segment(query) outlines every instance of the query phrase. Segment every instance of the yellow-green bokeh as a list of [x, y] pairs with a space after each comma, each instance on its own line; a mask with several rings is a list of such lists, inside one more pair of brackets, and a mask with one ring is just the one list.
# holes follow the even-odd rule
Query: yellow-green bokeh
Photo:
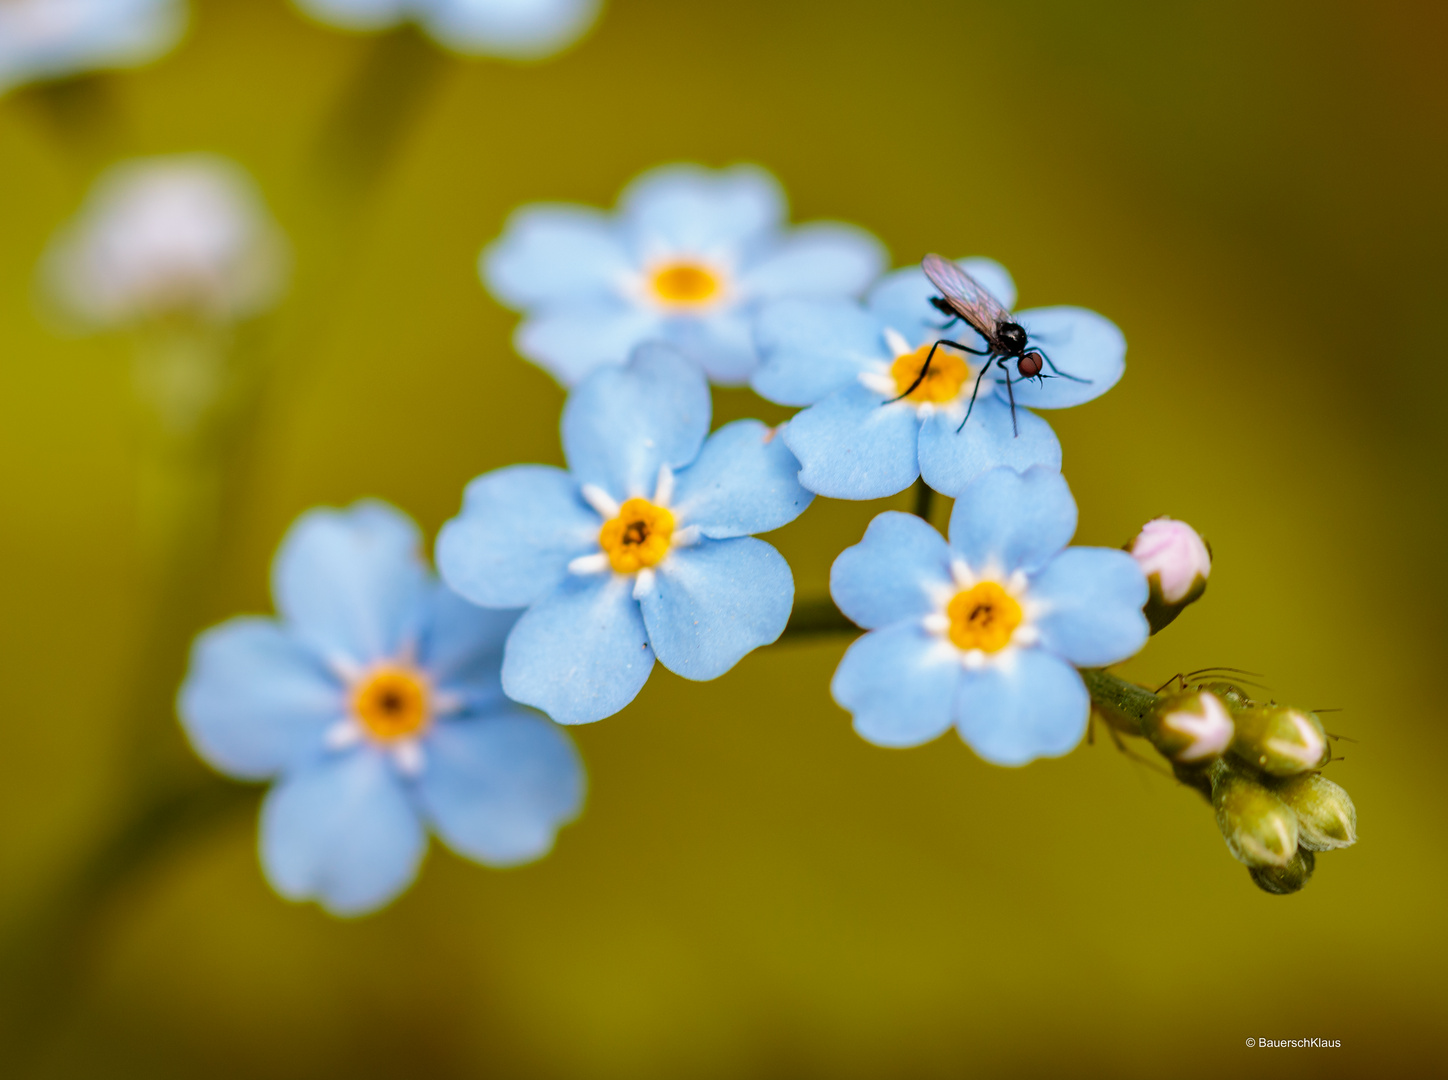
[[[276, 316], [278, 390], [265, 409], [256, 483], [233, 513], [209, 616], [266, 609], [269, 554], [304, 507], [381, 495], [436, 530], [473, 474], [516, 461], [557, 462], [558, 388], [509, 349], [513, 318], [480, 289], [472, 264], [514, 205], [539, 198], [608, 205], [630, 176], [661, 161], [759, 162], [781, 177], [798, 219], [841, 217], [872, 229], [904, 265], [929, 250], [994, 256], [1012, 268], [1024, 304], [1082, 303], [1114, 318], [1130, 341], [1126, 380], [1099, 402], [1053, 417], [1081, 512], [1081, 542], [1117, 545], [1162, 512], [1190, 520], [1211, 539], [1218, 559], [1209, 594], [1126, 669], [1145, 682], [1211, 663], [1261, 671], [1281, 699], [1343, 710], [1327, 726], [1356, 738], [1333, 773], [1358, 802], [1362, 843], [1321, 857], [1312, 885], [1288, 899], [1261, 894], [1228, 855], [1201, 800], [1100, 745], [1016, 771], [985, 766], [952, 736], [916, 751], [882, 751], [858, 740], [826, 691], [842, 642], [773, 647], [710, 685], [657, 673], [626, 713], [575, 732], [591, 771], [590, 806], [544, 863], [500, 874], [434, 850], [416, 887], [378, 917], [341, 923], [266, 890], [245, 815], [182, 848], [125, 889], [93, 937], [79, 994], [32, 1067], [39, 1076], [366, 1076], [675, 1077], [1403, 1075], [1431, 1072], [1445, 1000], [1443, 725], [1445, 373], [1445, 18], [1431, 4], [942, 2], [612, 2], [594, 35], [561, 59], [529, 68], [438, 57], [438, 77], [339, 256], [336, 218], [317, 194], [315, 138], [374, 43], [304, 23], [282, 0], [201, 0], [187, 43], [155, 67], [102, 80], [113, 114], [103, 134], [80, 146], [23, 93], [0, 100], [0, 555], [5, 580], [0, 635], [0, 916], [13, 920], [44, 898], [120, 810], [119, 702], [145, 604], [134, 527], [136, 447], [124, 341], [52, 337], [34, 317], [31, 273], [49, 233], [75, 209], [96, 169], [115, 156], [209, 149], [252, 170], [297, 249], [297, 301]], [[778, 537], [804, 595], [822, 594], [830, 562], [881, 506], [822, 502]], [[1246, 1050], [1246, 1037], [1341, 1039], [1338, 1050]], [[734, 391], [719, 397], [720, 416], [783, 414]]]

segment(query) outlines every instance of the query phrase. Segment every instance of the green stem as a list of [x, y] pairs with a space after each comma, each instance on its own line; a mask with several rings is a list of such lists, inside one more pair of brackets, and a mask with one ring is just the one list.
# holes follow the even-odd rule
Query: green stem
[[1114, 728], [1140, 738], [1144, 719], [1159, 697], [1155, 693], [1098, 668], [1084, 668], [1080, 673], [1090, 693], [1092, 704]]
[[325, 125], [317, 143], [318, 170], [333, 186], [357, 197], [364, 196], [384, 171], [414, 119], [431, 96], [447, 66], [447, 55], [409, 23], [379, 36], [371, 43], [368, 53]]
[[829, 598], [811, 599], [796, 599], [787, 627], [779, 640], [797, 639], [837, 634], [859, 634], [860, 628], [840, 612]]
[[914, 514], [927, 522], [931, 522], [931, 516], [933, 508], [935, 492], [921, 478], [916, 481], [914, 487]]

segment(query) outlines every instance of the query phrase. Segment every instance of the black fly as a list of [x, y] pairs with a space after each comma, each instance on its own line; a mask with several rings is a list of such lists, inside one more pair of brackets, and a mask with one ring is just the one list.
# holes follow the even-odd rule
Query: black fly
[[987, 348], [982, 351], [948, 339], [936, 340], [918, 374], [908, 389], [893, 400], [905, 399], [925, 380], [937, 347], [947, 345], [967, 353], [988, 358], [976, 379], [966, 415], [957, 431], [962, 430], [969, 418], [982, 380], [993, 362], [1004, 372], [1012, 413], [1013, 433], [1019, 434], [1015, 414], [1012, 374], [1008, 364], [1014, 361], [1019, 379], [1044, 379], [1043, 368], [1049, 367], [1053, 375], [1079, 382], [1091, 382], [1060, 371], [1041, 348], [1030, 343], [1027, 332], [989, 291], [955, 263], [935, 254], [929, 254], [922, 261], [922, 270], [942, 295], [930, 299], [931, 304], [949, 318], [943, 329], [962, 319], [985, 340]]

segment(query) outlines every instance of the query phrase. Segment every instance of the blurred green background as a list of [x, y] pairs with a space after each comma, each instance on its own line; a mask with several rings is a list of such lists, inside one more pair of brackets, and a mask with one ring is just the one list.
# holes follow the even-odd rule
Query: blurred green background
[[[437, 530], [474, 474], [515, 461], [558, 462], [559, 389], [509, 349], [513, 318], [480, 289], [472, 264], [516, 204], [545, 198], [609, 205], [628, 178], [660, 161], [760, 162], [787, 186], [797, 220], [842, 217], [877, 232], [902, 266], [930, 250], [995, 256], [1014, 271], [1023, 305], [1079, 303], [1111, 316], [1130, 341], [1127, 378], [1100, 402], [1054, 416], [1087, 543], [1119, 545], [1147, 518], [1168, 512], [1200, 527], [1218, 555], [1209, 595], [1124, 670], [1148, 683], [1209, 663], [1262, 671], [1280, 700], [1344, 708], [1327, 725], [1358, 740], [1330, 772], [1358, 802], [1362, 843], [1322, 858], [1310, 887], [1287, 899], [1261, 894], [1228, 854], [1202, 801], [1101, 744], [1015, 771], [982, 764], [953, 735], [911, 752], [875, 749], [854, 736], [826, 688], [845, 641], [771, 647], [713, 684], [691, 685], [659, 669], [632, 708], [576, 734], [591, 771], [590, 806], [541, 865], [491, 873], [435, 848], [417, 885], [381, 915], [348, 923], [276, 899], [259, 876], [250, 803], [129, 880], [100, 913], [64, 1008], [6, 1073], [45, 1076], [787, 1077], [1421, 1075], [1441, 1068], [1445, 991], [1443, 725], [1445, 408], [1442, 339], [1448, 233], [1448, 12], [1433, 3], [857, 2], [613, 0], [592, 37], [562, 58], [530, 68], [428, 55], [412, 122], [373, 188], [332, 199], [319, 187], [317, 138], [378, 44], [307, 24], [280, 0], [202, 0], [184, 46], [150, 69], [96, 80], [110, 110], [102, 132], [68, 138], [28, 93], [0, 99], [0, 541], [4, 707], [0, 717], [0, 917], [11, 925], [48, 900], [129, 799], [120, 707], [147, 597], [135, 538], [137, 439], [125, 340], [55, 338], [34, 316], [32, 270], [50, 232], [76, 209], [97, 168], [114, 157], [202, 149], [232, 156], [253, 172], [297, 250], [294, 296], [266, 330], [278, 380], [263, 409], [254, 480], [232, 508], [205, 618], [268, 609], [266, 567], [285, 526], [305, 507], [381, 495]], [[806, 596], [824, 594], [830, 562], [883, 506], [822, 502], [775, 539]], [[1340, 1038], [1341, 1049], [1246, 1050], [1245, 1038]], [[718, 396], [718, 417], [785, 415], [741, 391]]]

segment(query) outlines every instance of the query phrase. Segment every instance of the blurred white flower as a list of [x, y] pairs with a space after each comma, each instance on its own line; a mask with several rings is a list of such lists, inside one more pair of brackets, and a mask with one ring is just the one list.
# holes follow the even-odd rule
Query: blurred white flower
[[0, 0], [0, 93], [26, 82], [58, 78], [98, 69], [132, 67], [152, 61], [171, 49], [181, 38], [189, 16], [184, 0]]
[[310, 17], [325, 24], [353, 31], [371, 31], [392, 27], [406, 20], [415, 20], [426, 33], [446, 49], [466, 55], [503, 57], [518, 60], [537, 60], [558, 52], [577, 42], [595, 23], [602, 0], [293, 0]]
[[229, 323], [265, 310], [280, 296], [288, 267], [288, 246], [248, 175], [233, 162], [207, 155], [181, 155], [124, 162], [101, 175], [77, 217], [54, 238], [42, 268], [46, 289], [67, 315], [89, 327], [103, 329], [179, 317], [214, 323]]

